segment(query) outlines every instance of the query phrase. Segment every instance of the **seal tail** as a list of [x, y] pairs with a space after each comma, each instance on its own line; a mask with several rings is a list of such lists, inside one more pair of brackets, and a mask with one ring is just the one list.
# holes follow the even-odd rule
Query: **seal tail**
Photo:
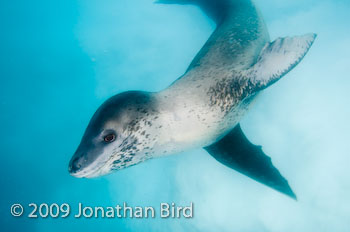
[[290, 37], [279, 38], [272, 42], [267, 43], [261, 52], [256, 62], [250, 69], [246, 70], [246, 75], [256, 87], [252, 90], [255, 92], [266, 88], [276, 82], [296, 66], [304, 57], [309, 50], [313, 43], [317, 35], [311, 33], [306, 35]]
[[250, 0], [156, 0], [155, 3], [160, 4], [176, 4], [185, 5], [189, 4], [198, 6], [211, 18], [218, 24], [220, 24], [228, 13], [231, 8], [238, 2], [250, 2]]

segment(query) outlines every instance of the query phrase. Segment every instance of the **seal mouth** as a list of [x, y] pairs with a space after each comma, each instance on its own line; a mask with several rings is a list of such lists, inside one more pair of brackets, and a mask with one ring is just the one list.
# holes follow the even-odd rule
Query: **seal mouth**
[[77, 178], [92, 178], [97, 177], [101, 175], [103, 171], [102, 170], [106, 165], [107, 162], [106, 162], [101, 165], [90, 165], [90, 166], [78, 171], [74, 171], [71, 165], [69, 166], [69, 170], [68, 170], [70, 174], [71, 175]]
[[96, 164], [93, 163], [87, 167], [84, 168], [84, 169], [77, 172], [72, 171], [71, 166], [69, 166], [69, 174], [77, 178], [93, 178], [101, 176], [106, 174], [111, 170], [107, 167], [110, 167], [110, 164], [113, 162], [114, 156], [111, 156], [107, 161], [103, 162], [96, 162]]
[[72, 164], [73, 162], [74, 164], [74, 160], [70, 162], [69, 169], [69, 174], [77, 178], [93, 178], [105, 175], [111, 171], [112, 169], [110, 168], [112, 164], [115, 159], [115, 154], [111, 156], [106, 160], [103, 160], [99, 159], [94, 161], [94, 162], [87, 166], [86, 167], [75, 170]]
[[70, 172], [70, 176], [71, 175], [77, 178], [92, 178], [97, 177], [102, 175], [102, 170], [104, 166], [104, 164], [101, 168], [91, 169], [78, 172], [74, 173], [75, 172]]

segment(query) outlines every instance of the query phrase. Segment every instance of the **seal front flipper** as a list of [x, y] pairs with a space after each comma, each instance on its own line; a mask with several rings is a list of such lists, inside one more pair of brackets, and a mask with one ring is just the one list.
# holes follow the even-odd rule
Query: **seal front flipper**
[[289, 185], [288, 182], [273, 165], [270, 157], [266, 156], [262, 150], [261, 146], [256, 146], [249, 141], [243, 133], [239, 124], [232, 130], [232, 131], [219, 141], [209, 146], [204, 148], [207, 151], [218, 161], [227, 166], [250, 177], [255, 180], [295, 199], [296, 199], [296, 196]]

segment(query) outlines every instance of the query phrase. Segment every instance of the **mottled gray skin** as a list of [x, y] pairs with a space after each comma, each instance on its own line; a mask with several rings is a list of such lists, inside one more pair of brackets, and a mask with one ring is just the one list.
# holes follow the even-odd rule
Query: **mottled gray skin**
[[[106, 174], [116, 169], [122, 169], [155, 157], [176, 153], [193, 148], [207, 146], [217, 141], [229, 132], [240, 120], [257, 94], [254, 84], [244, 75], [244, 71], [253, 65], [262, 49], [269, 40], [269, 36], [264, 23], [259, 13], [250, 1], [237, 0], [237, 1], [218, 0], [214, 8], [209, 0], [203, 0], [200, 6], [214, 19], [218, 26], [205, 45], [194, 59], [185, 74], [166, 89], [158, 93], [138, 92], [128, 92], [116, 95], [108, 100], [100, 107], [91, 120], [79, 146], [70, 163], [70, 173], [77, 177], [94, 177]], [[102, 139], [107, 133], [116, 133], [116, 140], [111, 143], [107, 143]]]

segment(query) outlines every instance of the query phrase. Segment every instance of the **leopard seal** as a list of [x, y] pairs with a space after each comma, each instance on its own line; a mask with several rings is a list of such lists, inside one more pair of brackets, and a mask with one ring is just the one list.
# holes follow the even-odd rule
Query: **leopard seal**
[[76, 177], [96, 177], [140, 163], [153, 158], [185, 151], [194, 148], [202, 147], [221, 163], [295, 199], [296, 197], [287, 181], [273, 165], [270, 158], [263, 153], [261, 147], [250, 143], [241, 130], [239, 123], [242, 118], [261, 91], [277, 81], [298, 64], [308, 51], [317, 35], [313, 34], [292, 37], [278, 38], [271, 42], [265, 23], [260, 13], [250, 0], [160, 0], [156, 3], [171, 4], [194, 4], [200, 7], [217, 25], [216, 29], [203, 47], [195, 57], [185, 73], [167, 88], [159, 92], [129, 91], [115, 95], [101, 105], [91, 119], [79, 145], [69, 164], [69, 172]]

